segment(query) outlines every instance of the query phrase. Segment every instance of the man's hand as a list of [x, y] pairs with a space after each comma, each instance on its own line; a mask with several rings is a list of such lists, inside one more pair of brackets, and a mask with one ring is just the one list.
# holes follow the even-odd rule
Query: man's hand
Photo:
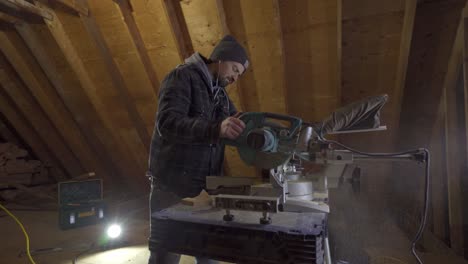
[[243, 121], [236, 117], [229, 117], [222, 121], [220, 128], [220, 137], [229, 139], [234, 140], [242, 133], [245, 128], [245, 125]]

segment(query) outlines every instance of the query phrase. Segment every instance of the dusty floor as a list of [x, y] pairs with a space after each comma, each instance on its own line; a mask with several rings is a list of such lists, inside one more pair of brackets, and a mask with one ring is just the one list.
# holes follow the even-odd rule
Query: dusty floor
[[[332, 212], [329, 219], [332, 254], [336, 261], [340, 260], [355, 264], [375, 263], [397, 264], [416, 263], [409, 251], [410, 241], [388, 218], [381, 214], [376, 214], [374, 209], [369, 205], [363, 196], [356, 198], [345, 190], [330, 194], [333, 200], [332, 207]], [[31, 250], [47, 248], [61, 248], [61, 251], [33, 256], [36, 263], [49, 264], [71, 263], [78, 254], [89, 248], [92, 243], [98, 244], [103, 241], [105, 225], [97, 225], [64, 231], [60, 230], [57, 224], [57, 211], [12, 211], [22, 221], [28, 232], [31, 240]], [[148, 255], [146, 241], [148, 230], [147, 212], [143, 209], [147, 206], [143, 203], [139, 205], [143, 210], [131, 215], [124, 225], [122, 241], [127, 242], [126, 246], [118, 249], [104, 251], [96, 249], [80, 256], [76, 263], [83, 264], [103, 264], [107, 263], [120, 264], [147, 263]], [[0, 212], [0, 237], [2, 241], [0, 245], [0, 263], [4, 264], [29, 263], [27, 257], [19, 255], [25, 248], [25, 240], [20, 229], [11, 218]], [[422, 255], [426, 264], [439, 263], [468, 263], [460, 258], [450, 255], [431, 252]], [[194, 259], [184, 255], [180, 263], [195, 263]], [[14, 208], [15, 204], [8, 207]]]

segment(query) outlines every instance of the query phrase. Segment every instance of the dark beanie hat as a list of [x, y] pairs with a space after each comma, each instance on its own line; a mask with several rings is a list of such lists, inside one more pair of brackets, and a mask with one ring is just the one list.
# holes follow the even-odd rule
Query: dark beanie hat
[[237, 62], [243, 65], [246, 70], [249, 65], [249, 61], [245, 49], [237, 42], [235, 38], [230, 35], [226, 35], [217, 45], [210, 56], [211, 61], [232, 61]]

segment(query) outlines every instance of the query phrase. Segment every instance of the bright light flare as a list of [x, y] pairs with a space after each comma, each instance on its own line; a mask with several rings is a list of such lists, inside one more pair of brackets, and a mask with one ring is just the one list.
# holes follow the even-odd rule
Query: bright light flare
[[114, 224], [110, 225], [107, 230], [107, 234], [110, 238], [114, 239], [120, 236], [122, 230], [121, 229], [120, 225]]

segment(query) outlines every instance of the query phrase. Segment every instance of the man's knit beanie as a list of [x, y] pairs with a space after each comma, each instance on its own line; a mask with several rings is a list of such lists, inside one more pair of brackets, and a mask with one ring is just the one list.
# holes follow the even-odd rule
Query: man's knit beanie
[[210, 56], [211, 61], [232, 61], [237, 62], [243, 65], [246, 70], [249, 65], [249, 61], [245, 49], [237, 42], [235, 38], [230, 35], [226, 35], [217, 45]]

